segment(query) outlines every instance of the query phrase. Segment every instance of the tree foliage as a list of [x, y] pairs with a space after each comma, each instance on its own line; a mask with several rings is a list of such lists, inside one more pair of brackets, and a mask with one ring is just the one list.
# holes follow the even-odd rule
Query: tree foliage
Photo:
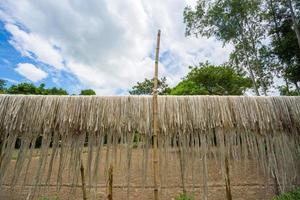
[[[266, 16], [269, 21], [270, 21], [269, 26], [270, 25], [269, 35], [271, 39], [271, 51], [277, 58], [279, 63], [277, 70], [284, 79], [285, 79], [286, 83], [285, 87], [286, 91], [285, 95], [292, 95], [296, 94], [290, 89], [289, 82], [295, 85], [298, 95], [300, 92], [298, 84], [300, 80], [300, 50], [297, 38], [294, 30], [300, 30], [300, 26], [297, 22], [297, 28], [295, 28], [292, 18], [291, 11], [289, 5], [289, 0], [286, 1], [271, 1], [269, 12]], [[295, 4], [294, 13], [299, 16], [300, 10], [300, 2], [299, 4]], [[299, 23], [300, 19], [298, 16], [298, 21]]]
[[[296, 1], [286, 0], [281, 1], [269, 0], [265, 1], [261, 0], [199, 0], [194, 8], [190, 7], [186, 7], [184, 13], [184, 21], [186, 24], [186, 34], [198, 36], [214, 37], [221, 41], [225, 44], [228, 43], [232, 44], [234, 48], [230, 56], [230, 64], [239, 70], [243, 70], [248, 73], [252, 81], [254, 90], [258, 96], [262, 93], [266, 95], [273, 82], [273, 78], [276, 74], [287, 79], [292, 82], [297, 86], [298, 79], [298, 66], [294, 64], [297, 57], [294, 53], [299, 53], [296, 33], [299, 28], [300, 3], [293, 3]], [[297, 25], [298, 29], [294, 26]]]
[[[128, 92], [132, 95], [151, 95], [153, 91], [154, 83], [154, 79], [150, 79], [152, 80], [146, 78], [143, 82], [137, 82], [137, 84], [133, 86], [131, 90]], [[166, 82], [166, 77], [162, 77], [162, 78], [158, 80], [158, 94], [161, 95], [168, 94], [170, 90], [170, 89], [167, 83]]]
[[45, 84], [41, 83], [39, 87], [36, 87], [34, 84], [30, 83], [18, 83], [20, 84], [13, 85], [5, 90], [5, 93], [10, 94], [23, 94], [30, 95], [28, 94], [35, 95], [68, 95], [67, 91], [61, 88], [55, 88], [57, 87], [49, 88], [45, 88]]
[[287, 88], [287, 86], [281, 85], [283, 86], [279, 86], [279, 89], [278, 87], [281, 96], [297, 96], [299, 95], [297, 90], [292, 90]]
[[195, 67], [191, 67], [191, 71], [187, 75], [178, 85], [171, 89], [170, 94], [175, 95], [240, 95], [244, 94], [245, 90], [251, 87], [251, 79], [250, 79], [242, 74], [238, 74], [232, 67], [228, 66], [215, 66], [208, 63], [200, 63], [200, 65]]
[[0, 94], [6, 93], [5, 92], [5, 87], [6, 85], [5, 80], [0, 79]]
[[256, 95], [260, 95], [259, 90], [260, 86], [265, 94], [267, 93], [268, 80], [264, 79], [263, 69], [262, 63], [259, 58], [259, 49], [261, 45], [260, 41], [262, 40], [264, 30], [258, 23], [262, 17], [260, 10], [261, 2], [260, 0], [255, 0], [251, 1], [247, 0], [221, 0], [215, 1], [199, 0], [194, 10], [188, 6], [184, 12], [184, 20], [187, 25], [186, 31], [187, 35], [193, 34], [203, 36], [211, 37], [213, 36], [225, 43], [232, 43], [235, 48], [231, 56], [234, 60], [236, 66], [245, 70], [248, 71], [252, 80]]
[[80, 95], [96, 95], [96, 92], [94, 90], [90, 89], [84, 89], [86, 90], [81, 90]]

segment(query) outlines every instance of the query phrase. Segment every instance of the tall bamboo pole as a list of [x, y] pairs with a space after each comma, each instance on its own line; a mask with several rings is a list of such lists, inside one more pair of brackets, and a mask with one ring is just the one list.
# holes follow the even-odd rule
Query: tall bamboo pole
[[184, 166], [184, 164], [182, 158], [183, 158], [182, 153], [181, 147], [179, 145], [178, 149], [179, 148], [178, 152], [180, 165], [181, 180], [182, 184], [182, 190], [184, 194], [186, 193], [185, 182]]
[[226, 154], [225, 159], [225, 176], [226, 190], [226, 194], [227, 200], [232, 200], [231, 187], [230, 181], [229, 166], [228, 157]]
[[85, 177], [84, 172], [84, 168], [82, 160], [81, 161], [81, 165], [80, 170], [81, 174], [82, 186], [83, 200], [87, 200], [86, 188]]
[[113, 200], [113, 167], [111, 164], [109, 170], [108, 174], [109, 172], [108, 181], [108, 200]]
[[157, 100], [158, 90], [157, 91], [158, 83], [158, 67], [159, 53], [160, 39], [160, 35], [161, 31], [159, 30], [158, 30], [157, 38], [157, 42], [155, 60], [154, 80], [153, 95], [153, 103], [152, 101], [153, 107], [153, 161], [154, 181], [154, 200], [158, 200], [159, 199], [158, 194], [158, 173], [159, 175], [158, 168], [158, 132], [159, 134], [158, 125], [158, 104]]

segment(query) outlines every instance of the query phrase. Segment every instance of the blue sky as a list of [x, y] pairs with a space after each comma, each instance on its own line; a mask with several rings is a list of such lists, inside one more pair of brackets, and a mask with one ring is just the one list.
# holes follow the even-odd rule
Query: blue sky
[[107, 1], [103, 0], [91, 0], [88, 5], [84, 0], [71, 1], [35, 0], [13, 1], [1, 0], [0, 8], [0, 78], [7, 80], [8, 85], [23, 82], [30, 82], [38, 85], [43, 82], [49, 87], [61, 87], [67, 89], [70, 94], [78, 94], [81, 89], [92, 88], [100, 95], [127, 94], [129, 89], [138, 81], [152, 77], [154, 64], [153, 57], [157, 30], [162, 29], [159, 75], [166, 76], [169, 84], [173, 87], [188, 72], [188, 66], [207, 61], [217, 64], [227, 61], [231, 48], [227, 46], [223, 47], [221, 43], [213, 39], [189, 37], [184, 37], [185, 26], [183, 22], [182, 13], [185, 6], [195, 4], [194, 0], [167, 0], [163, 1], [157, 0], [150, 1], [144, 0], [137, 1], [133, 0], [126, 1], [118, 0]]
[[[36, 59], [24, 56], [16, 49], [10, 43], [10, 38], [13, 36], [5, 29], [4, 25], [5, 25], [3, 21], [0, 21], [0, 46], [1, 44], [0, 53], [0, 79], [5, 79], [7, 86], [11, 86], [13, 84], [17, 84], [22, 82], [26, 82], [33, 83], [36, 85], [43, 83], [45, 83], [47, 87], [61, 87], [67, 90], [70, 94], [74, 94], [78, 93], [79, 89], [83, 89], [79, 85], [74, 88], [74, 85], [78, 84], [78, 79], [71, 73], [65, 72], [63, 71], [59, 72], [55, 71], [51, 71], [51, 67], [45, 63], [37, 61]], [[28, 63], [38, 67], [43, 70], [48, 74], [47, 77], [36, 81], [34, 81], [29, 78], [25, 77], [16, 71], [18, 64], [23, 64]]]
[[16, 72], [13, 70], [15, 66], [19, 63], [25, 62], [29, 62], [31, 60], [29, 59], [21, 56], [21, 55], [13, 46], [9, 44], [9, 38], [12, 36], [5, 30], [4, 25], [4, 24], [1, 20], [0, 25], [0, 43], [1, 47], [0, 50], [0, 54], [1, 78], [9, 79], [14, 81], [8, 81], [8, 83], [12, 83], [22, 81], [22, 77]]

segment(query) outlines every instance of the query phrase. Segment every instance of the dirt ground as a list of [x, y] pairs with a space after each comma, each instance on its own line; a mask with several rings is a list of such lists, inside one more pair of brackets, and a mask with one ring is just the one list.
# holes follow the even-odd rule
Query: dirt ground
[[[255, 164], [249, 161], [245, 165], [236, 163], [230, 166], [230, 174], [232, 194], [234, 200], [266, 200], [271, 199], [274, 195], [274, 187], [272, 179], [268, 179], [269, 184], [266, 184], [267, 178], [262, 176]], [[120, 200], [126, 199], [135, 200], [148, 200], [153, 199], [153, 189], [152, 185], [153, 179], [149, 176], [145, 187], [142, 186], [140, 163], [141, 150], [134, 149], [132, 153], [132, 163], [129, 194], [126, 185], [126, 178], [121, 170], [122, 166], [118, 165], [114, 166], [113, 199]], [[53, 169], [53, 175], [48, 187], [41, 186], [36, 192], [34, 199], [49, 200], [59, 199], [60, 200], [76, 200], [82, 199], [82, 191], [80, 186], [80, 182], [74, 187], [67, 183], [63, 183], [61, 188], [57, 191], [55, 175], [58, 170], [58, 163]], [[162, 172], [168, 174], [166, 180], [160, 180], [163, 187], [159, 189], [160, 199], [165, 200], [175, 199], [178, 194], [182, 192], [180, 177], [179, 163], [171, 162], [168, 169], [172, 170]], [[224, 180], [219, 169], [214, 160], [208, 158], [208, 199], [215, 200], [225, 200], [225, 189]], [[24, 187], [18, 186], [11, 188], [5, 184], [0, 191], [0, 200], [17, 200], [26, 199], [27, 195], [32, 187], [31, 179], [33, 178], [38, 166], [38, 157], [35, 157], [32, 162], [28, 176], [28, 180]], [[194, 195], [196, 200], [203, 199], [203, 186], [200, 175], [189, 174], [187, 178], [186, 188], [188, 192]], [[88, 188], [88, 199], [107, 199], [107, 180], [103, 179], [98, 183], [96, 188]], [[10, 174], [6, 179], [8, 184], [11, 177], [10, 176], [13, 172], [15, 160], [12, 160], [10, 168]], [[69, 175], [67, 168], [63, 174], [63, 180]], [[150, 165], [148, 174], [153, 174]], [[192, 184], [192, 179], [195, 179], [198, 184]], [[23, 171], [20, 179], [25, 176]], [[84, 160], [88, 154], [84, 154]]]

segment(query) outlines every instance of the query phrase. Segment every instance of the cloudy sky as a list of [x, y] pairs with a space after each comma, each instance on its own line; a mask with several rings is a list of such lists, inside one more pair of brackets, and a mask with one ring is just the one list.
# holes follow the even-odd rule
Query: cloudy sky
[[213, 39], [185, 37], [185, 26], [183, 22], [183, 10], [186, 5], [193, 5], [196, 1], [188, 0], [97, 0], [67, 0], [63, 1], [57, 0], [21, 0], [17, 1], [7, 0], [0, 1], [0, 78], [5, 80], [10, 84], [22, 82], [31, 82], [37, 85], [44, 83], [48, 86], [64, 87], [70, 93], [78, 94], [81, 89], [92, 88], [100, 95], [109, 94], [127, 94], [129, 89], [137, 82], [153, 76], [154, 55], [156, 35], [159, 28], [162, 32], [159, 76], [166, 76], [169, 84], [173, 87], [188, 71], [188, 66], [197, 64], [207, 60], [213, 63], [220, 64], [227, 60], [230, 52], [230, 47], [223, 47], [221, 43]]

